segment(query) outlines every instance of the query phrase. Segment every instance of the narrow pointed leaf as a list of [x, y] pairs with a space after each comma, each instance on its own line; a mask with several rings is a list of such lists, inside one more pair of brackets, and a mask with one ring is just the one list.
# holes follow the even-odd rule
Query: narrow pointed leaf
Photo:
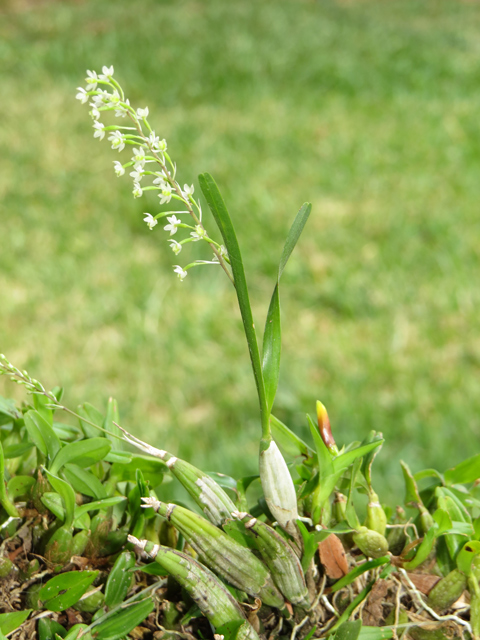
[[295, 247], [311, 212], [312, 205], [309, 203], [304, 203], [298, 212], [288, 234], [280, 261], [278, 273], [278, 278], [279, 280], [291, 254]]
[[446, 485], [471, 483], [480, 478], [480, 453], [470, 458], [469, 458], [456, 466], [446, 471], [444, 475]]
[[280, 367], [281, 347], [281, 322], [280, 315], [279, 286], [277, 282], [271, 299], [266, 321], [263, 339], [263, 358], [262, 367], [265, 384], [265, 391], [268, 409], [271, 412], [278, 385]]
[[49, 460], [53, 460], [62, 446], [58, 437], [55, 433], [52, 426], [48, 422], [38, 411], [30, 410], [25, 414], [24, 419], [26, 428], [31, 439], [44, 456], [48, 456]]
[[282, 254], [278, 270], [277, 281], [272, 295], [266, 320], [263, 341], [263, 358], [262, 367], [265, 383], [266, 400], [269, 411], [271, 411], [278, 385], [280, 368], [281, 346], [281, 324], [280, 311], [279, 288], [280, 279], [284, 269], [305, 225], [311, 210], [311, 204], [306, 203], [300, 209], [289, 232]]
[[66, 514], [65, 519], [65, 526], [68, 527], [72, 526], [75, 512], [75, 493], [72, 487], [65, 481], [55, 476], [47, 470], [45, 470], [50, 483], [56, 492], [62, 497]]
[[308, 458], [314, 455], [314, 450], [300, 438], [282, 422], [272, 414], [270, 416], [270, 422], [273, 436], [278, 445], [288, 454], [294, 456], [303, 455]]
[[213, 215], [216, 223], [222, 235], [229, 257], [238, 301], [248, 346], [262, 413], [267, 413], [264, 382], [258, 346], [250, 304], [247, 285], [241, 253], [235, 231], [229, 214], [222, 197], [214, 180], [210, 174], [205, 173], [198, 176], [201, 188]]
[[139, 602], [135, 602], [127, 606], [95, 627], [95, 634], [96, 640], [118, 640], [125, 637], [136, 627], [154, 610], [155, 606], [153, 599], [149, 597]]

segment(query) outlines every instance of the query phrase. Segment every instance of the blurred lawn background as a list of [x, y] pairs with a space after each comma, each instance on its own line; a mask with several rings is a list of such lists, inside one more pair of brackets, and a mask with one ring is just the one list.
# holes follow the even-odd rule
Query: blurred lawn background
[[[398, 459], [406, 459], [414, 471], [430, 466], [446, 469], [479, 450], [480, 435], [480, 214], [480, 39], [480, 7], [477, 2], [396, 0], [334, 1], [115, 0], [45, 1], [0, 1], [1, 144], [0, 169], [0, 352], [49, 386], [64, 385], [70, 407], [87, 400], [102, 408], [110, 395], [118, 398], [123, 424], [138, 435], [207, 469], [242, 475], [256, 472], [259, 428], [255, 390], [233, 291], [220, 269], [197, 269], [182, 283], [173, 275], [172, 264], [186, 264], [200, 247], [191, 245], [177, 258], [171, 253], [160, 225], [151, 233], [141, 219], [143, 211], [152, 211], [153, 195], [132, 200], [130, 179], [114, 176], [113, 161], [128, 157], [93, 139], [88, 109], [75, 100], [75, 87], [84, 85], [85, 70], [111, 64], [135, 107], [148, 106], [155, 131], [167, 140], [183, 185], [204, 170], [215, 175], [235, 222], [244, 257], [257, 327], [262, 327], [284, 238], [297, 210], [306, 199], [314, 204], [307, 230], [284, 275], [282, 289], [284, 348], [276, 414], [305, 438], [305, 412], [314, 412], [317, 397], [328, 407], [337, 443], [363, 438], [372, 428], [383, 432], [387, 441], [376, 465], [376, 485], [382, 499], [404, 495]], [[1, 394], [22, 397], [21, 389], [0, 378]]]

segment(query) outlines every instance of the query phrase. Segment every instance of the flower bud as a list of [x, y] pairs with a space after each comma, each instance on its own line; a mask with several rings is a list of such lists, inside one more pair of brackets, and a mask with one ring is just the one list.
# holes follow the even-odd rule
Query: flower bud
[[375, 531], [362, 526], [358, 530], [353, 536], [353, 540], [359, 548], [364, 554], [366, 556], [373, 558], [379, 558], [386, 555], [388, 552], [388, 543], [385, 537], [381, 534]]
[[329, 418], [328, 413], [324, 405], [319, 401], [317, 401], [316, 406], [318, 426], [320, 434], [325, 445], [328, 449], [333, 455], [337, 456], [339, 452], [334, 439], [331, 431], [331, 427]]
[[288, 467], [274, 440], [267, 442], [262, 439], [260, 447], [259, 469], [261, 482], [266, 502], [271, 513], [282, 528], [292, 535], [296, 535], [296, 522], [298, 518], [297, 501], [295, 489]]
[[386, 530], [387, 519], [384, 511], [379, 502], [378, 496], [372, 489], [369, 494], [369, 502], [367, 506], [367, 515], [365, 525], [370, 529], [384, 535]]

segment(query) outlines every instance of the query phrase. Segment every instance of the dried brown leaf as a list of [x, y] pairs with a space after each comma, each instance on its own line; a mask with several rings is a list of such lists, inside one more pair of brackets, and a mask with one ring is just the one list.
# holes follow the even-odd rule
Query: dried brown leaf
[[343, 545], [339, 538], [334, 534], [330, 534], [326, 539], [318, 543], [320, 561], [328, 577], [332, 579], [339, 579], [348, 573], [348, 563]]

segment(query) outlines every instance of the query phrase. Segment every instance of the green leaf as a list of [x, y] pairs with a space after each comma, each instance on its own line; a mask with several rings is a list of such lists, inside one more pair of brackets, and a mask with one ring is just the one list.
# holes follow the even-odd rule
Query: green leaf
[[335, 636], [335, 640], [357, 640], [359, 636], [362, 627], [362, 623], [361, 619], [358, 619], [354, 621], [347, 621], [340, 625], [336, 631]]
[[480, 554], [480, 541], [468, 541], [463, 547], [457, 556], [456, 560], [458, 569], [464, 573], [467, 577], [471, 575], [472, 571], [472, 562], [476, 555]]
[[428, 557], [432, 551], [434, 546], [436, 535], [436, 531], [433, 527], [428, 530], [423, 539], [419, 547], [415, 556], [411, 561], [404, 563], [404, 567], [408, 570], [412, 570], [417, 567], [425, 561]]
[[79, 405], [77, 412], [82, 419], [80, 419], [80, 426], [86, 437], [89, 438], [97, 437], [102, 435], [102, 431], [96, 428], [92, 425], [98, 425], [98, 427], [102, 427], [105, 419], [102, 413], [92, 405], [88, 403], [84, 403], [83, 405]]
[[301, 234], [311, 212], [311, 204], [305, 203], [298, 212], [288, 234], [281, 258], [278, 270], [277, 281], [272, 295], [266, 320], [263, 341], [263, 358], [262, 367], [265, 384], [265, 390], [268, 410], [271, 411], [278, 385], [280, 367], [281, 345], [281, 325], [279, 291], [280, 278], [291, 254]]
[[375, 627], [367, 626], [363, 626], [358, 637], [358, 640], [388, 640], [394, 636], [393, 629], [389, 628]]
[[297, 519], [297, 525], [301, 533], [303, 540], [304, 546], [304, 550], [301, 561], [302, 568], [306, 573], [313, 557], [318, 547], [318, 542], [317, 542], [315, 534], [310, 533], [306, 528], [303, 522]]
[[114, 423], [119, 423], [120, 421], [117, 402], [114, 398], [109, 398], [107, 409], [107, 413], [102, 427], [109, 433], [105, 435], [111, 443], [112, 449], [114, 451], [123, 451], [123, 437], [121, 431]]
[[309, 203], [304, 203], [298, 212], [288, 234], [280, 261], [278, 273], [278, 278], [279, 280], [291, 254], [293, 251], [298, 241], [311, 212], [312, 205]]
[[108, 455], [105, 456], [105, 461], [112, 463], [128, 464], [133, 459], [133, 454], [127, 452], [119, 451], [110, 451]]
[[26, 453], [32, 449], [35, 445], [30, 442], [27, 441], [16, 444], [8, 445], [4, 447], [4, 459], [12, 459], [23, 456]]
[[277, 444], [288, 454], [292, 456], [304, 455], [306, 458], [313, 457], [314, 453], [313, 449], [301, 439], [282, 422], [272, 414], [270, 416], [270, 422], [272, 429], [273, 436]]
[[152, 562], [154, 563], [142, 566], [136, 568], [149, 575], [162, 576], [167, 576], [171, 574], [156, 562]]
[[406, 493], [404, 502], [406, 506], [416, 507], [419, 505], [423, 505], [418, 489], [415, 479], [409, 467], [404, 461], [400, 461], [404, 478]]
[[10, 517], [19, 517], [19, 514], [15, 506], [7, 494], [4, 478], [5, 474], [5, 468], [4, 461], [3, 448], [0, 440], [0, 503]]
[[380, 451], [383, 443], [383, 436], [375, 431], [372, 430], [362, 443], [362, 445], [369, 444], [375, 442], [381, 441], [381, 444], [366, 454], [364, 456], [362, 464], [362, 472], [366, 480], [369, 487], [371, 487], [372, 483], [372, 466], [375, 458]]
[[112, 446], [110, 442], [105, 438], [96, 437], [90, 439], [82, 440], [65, 445], [58, 453], [50, 467], [51, 474], [57, 475], [60, 469], [67, 463], [73, 463], [81, 467], [89, 467], [103, 459], [109, 452]]
[[85, 624], [76, 624], [69, 630], [64, 640], [79, 640], [79, 636], [83, 640], [92, 640], [92, 636], [89, 630], [89, 626]]
[[281, 324], [279, 294], [279, 285], [278, 281], [273, 292], [268, 311], [265, 326], [263, 340], [263, 353], [262, 368], [265, 385], [265, 391], [267, 404], [269, 412], [271, 411], [276, 394], [278, 384], [280, 368], [281, 346]]
[[446, 485], [459, 484], [464, 484], [473, 482], [479, 478], [480, 478], [480, 453], [465, 460], [456, 466], [446, 471], [444, 475]]
[[438, 526], [438, 529], [436, 533], [436, 537], [442, 535], [446, 532], [450, 530], [452, 526], [452, 520], [449, 515], [447, 511], [439, 508], [434, 512], [433, 517]]
[[153, 598], [149, 597], [144, 600], [129, 605], [105, 620], [95, 627], [96, 640], [118, 640], [125, 637], [129, 633], [145, 619], [154, 609], [154, 603]]
[[65, 526], [70, 528], [73, 524], [75, 509], [75, 493], [72, 487], [65, 481], [57, 477], [47, 470], [45, 470], [47, 476], [50, 483], [53, 488], [62, 498], [64, 504], [65, 514]]
[[102, 499], [107, 497], [107, 493], [105, 487], [95, 475], [88, 471], [74, 464], [66, 464], [64, 467], [62, 472], [66, 479], [72, 486], [74, 490], [87, 496], [98, 499]]
[[48, 581], [40, 590], [39, 597], [45, 608], [51, 611], [63, 611], [74, 605], [86, 592], [99, 573], [99, 571], [71, 571], [56, 576]]
[[5, 635], [9, 634], [21, 626], [28, 617], [32, 611], [32, 609], [28, 609], [26, 610], [0, 614], [0, 631]]
[[65, 517], [65, 510], [63, 506], [63, 502], [61, 497], [58, 493], [52, 492], [44, 492], [41, 498], [42, 503], [60, 520], [64, 521]]
[[90, 511], [97, 510], [104, 510], [116, 505], [126, 500], [127, 498], [123, 496], [115, 496], [103, 499], [84, 504], [76, 507], [75, 512], [75, 518], [78, 518]]
[[83, 437], [83, 432], [77, 427], [63, 423], [57, 422], [53, 422], [53, 430], [62, 442], [71, 442]]
[[378, 567], [389, 563], [390, 559], [387, 555], [379, 558], [370, 560], [358, 566], [351, 571], [345, 576], [336, 582], [331, 588], [331, 592], [336, 592], [342, 589], [350, 584], [365, 572]]
[[167, 470], [167, 466], [161, 459], [150, 456], [136, 455], [130, 454], [130, 459], [119, 462], [115, 462], [112, 466], [110, 473], [110, 477], [115, 478], [117, 482], [124, 481], [136, 481], [136, 470], [140, 469], [146, 481], [150, 482], [151, 486], [155, 487], [162, 483], [163, 477]]
[[132, 574], [130, 571], [135, 565], [135, 553], [124, 550], [117, 558], [111, 570], [106, 583], [105, 590], [105, 604], [110, 608], [115, 606], [123, 602], [132, 583]]
[[368, 454], [378, 447], [382, 446], [384, 442], [383, 438], [367, 444], [363, 444], [336, 457], [333, 461], [333, 466], [336, 473], [341, 473], [346, 469], [356, 460]]
[[19, 497], [28, 495], [31, 489], [35, 484], [35, 478], [31, 476], [15, 476], [8, 481], [7, 488], [7, 492], [10, 498], [14, 500]]
[[254, 324], [249, 299], [248, 289], [241, 254], [236, 235], [231, 219], [222, 197], [214, 180], [209, 173], [200, 174], [198, 178], [203, 193], [223, 238], [229, 257], [239, 306], [250, 355], [262, 416], [262, 430], [264, 436], [269, 436], [265, 431], [269, 429], [268, 418], [268, 412], [263, 375]]
[[[7, 399], [0, 396], [0, 413], [14, 420], [18, 420], [22, 417], [22, 413], [17, 409], [15, 401], [12, 399]], [[0, 424], [4, 424], [1, 421]]]
[[49, 460], [53, 460], [62, 446], [58, 437], [49, 423], [38, 411], [30, 410], [24, 416], [25, 425], [31, 439], [44, 456], [48, 456]]
[[56, 640], [56, 636], [63, 638], [67, 635], [67, 630], [61, 625], [57, 622], [49, 618], [41, 618], [38, 622], [38, 632], [39, 640]]

